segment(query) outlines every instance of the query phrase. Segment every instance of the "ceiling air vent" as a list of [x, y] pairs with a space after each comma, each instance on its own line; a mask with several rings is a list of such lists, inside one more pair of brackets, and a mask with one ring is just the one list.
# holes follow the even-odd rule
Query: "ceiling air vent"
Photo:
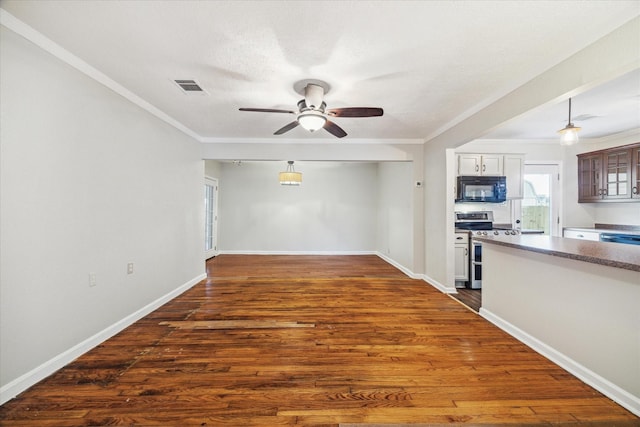
[[204, 93], [204, 91], [198, 83], [194, 80], [174, 80], [175, 83], [186, 93]]

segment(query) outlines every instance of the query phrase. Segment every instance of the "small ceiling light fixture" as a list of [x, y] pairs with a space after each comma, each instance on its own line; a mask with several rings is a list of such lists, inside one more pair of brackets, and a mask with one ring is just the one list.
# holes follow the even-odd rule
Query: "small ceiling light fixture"
[[578, 133], [581, 129], [580, 127], [576, 127], [571, 121], [571, 98], [569, 98], [569, 113], [568, 122], [567, 126], [557, 132], [561, 134], [561, 145], [572, 145], [578, 142], [579, 138]]
[[306, 111], [298, 115], [297, 120], [300, 125], [305, 129], [311, 132], [313, 132], [319, 129], [323, 128], [327, 120], [321, 113], [312, 110], [310, 111]]
[[302, 183], [302, 173], [294, 171], [294, 161], [288, 161], [287, 168], [285, 172], [279, 172], [279, 181], [281, 185], [298, 186]]

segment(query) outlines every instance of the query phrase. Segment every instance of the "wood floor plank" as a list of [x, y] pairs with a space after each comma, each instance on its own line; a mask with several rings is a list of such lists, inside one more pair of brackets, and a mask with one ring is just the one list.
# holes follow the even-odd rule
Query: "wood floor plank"
[[199, 329], [221, 329], [225, 330], [242, 329], [265, 329], [288, 328], [311, 328], [316, 326], [312, 323], [304, 323], [280, 321], [270, 320], [272, 321], [262, 320], [212, 320], [208, 321], [184, 321], [160, 322], [159, 325], [180, 329], [198, 330]]
[[337, 426], [352, 423], [413, 423], [488, 425], [603, 425], [640, 426], [640, 419], [425, 282], [411, 279], [376, 256], [272, 256], [222, 255], [207, 262], [208, 278], [1, 407], [0, 425], [22, 426], [119, 425], [140, 426]]

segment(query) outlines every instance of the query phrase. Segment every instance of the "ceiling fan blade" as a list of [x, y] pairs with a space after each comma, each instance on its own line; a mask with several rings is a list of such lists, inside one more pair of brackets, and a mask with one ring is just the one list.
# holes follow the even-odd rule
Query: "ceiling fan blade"
[[345, 137], [347, 134], [341, 127], [334, 123], [328, 120], [327, 120], [323, 128], [333, 135], [339, 138]]
[[240, 111], [260, 112], [275, 113], [283, 113], [296, 114], [296, 112], [290, 110], [272, 109], [252, 108], [239, 108]]
[[348, 107], [346, 108], [339, 108], [329, 109], [327, 112], [328, 115], [335, 117], [368, 117], [383, 116], [383, 108], [361, 107]]
[[275, 132], [274, 135], [280, 135], [289, 131], [293, 129], [299, 125], [298, 121], [296, 120], [286, 125], [280, 129]]

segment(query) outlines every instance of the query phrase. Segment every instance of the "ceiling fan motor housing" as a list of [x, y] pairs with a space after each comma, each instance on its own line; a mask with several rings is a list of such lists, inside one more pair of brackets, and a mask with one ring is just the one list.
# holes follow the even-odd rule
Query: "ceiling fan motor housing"
[[308, 84], [305, 89], [305, 100], [306, 106], [312, 109], [319, 109], [324, 102], [323, 101], [324, 94], [324, 90], [321, 86], [313, 84]]

